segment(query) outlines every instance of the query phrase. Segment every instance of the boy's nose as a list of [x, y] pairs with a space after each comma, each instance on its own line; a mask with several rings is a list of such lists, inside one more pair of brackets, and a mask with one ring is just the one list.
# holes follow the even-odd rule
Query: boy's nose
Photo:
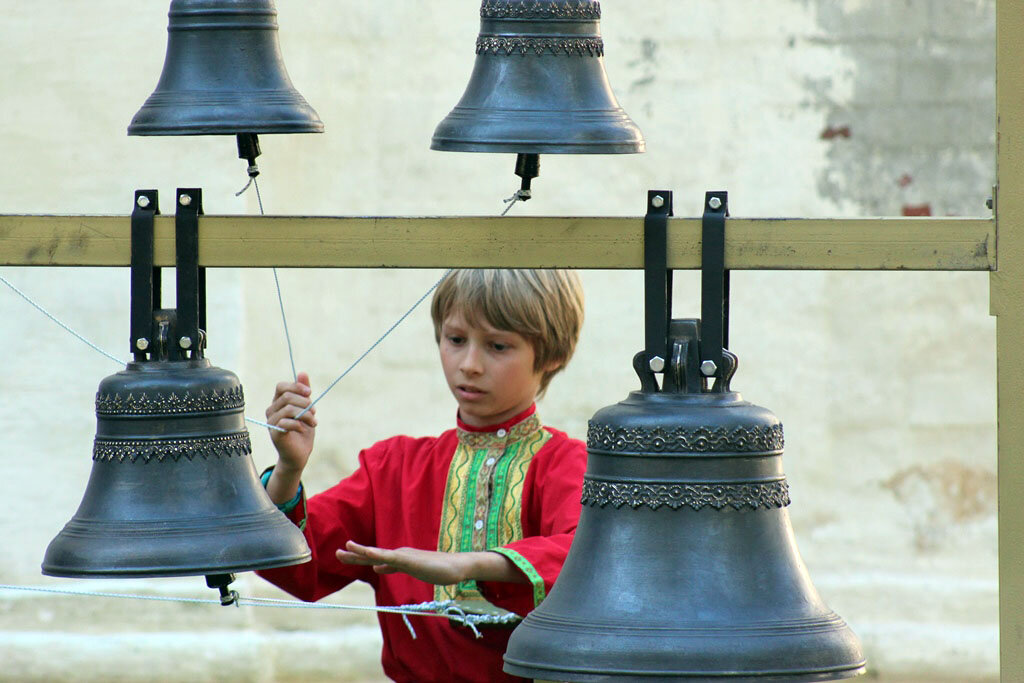
[[482, 373], [483, 368], [482, 363], [481, 350], [474, 345], [470, 344], [463, 355], [460, 367], [463, 373], [473, 375]]

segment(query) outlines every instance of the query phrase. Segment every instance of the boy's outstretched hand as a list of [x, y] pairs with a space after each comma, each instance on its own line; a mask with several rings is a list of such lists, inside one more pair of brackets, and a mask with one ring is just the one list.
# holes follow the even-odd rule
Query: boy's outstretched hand
[[336, 553], [338, 560], [347, 564], [371, 566], [378, 575], [400, 572], [434, 585], [448, 585], [467, 580], [499, 581], [515, 583], [528, 583], [527, 579], [508, 558], [496, 552], [465, 552], [451, 553], [404, 547], [393, 549], [386, 549], [362, 545], [348, 540], [345, 550], [339, 549]]

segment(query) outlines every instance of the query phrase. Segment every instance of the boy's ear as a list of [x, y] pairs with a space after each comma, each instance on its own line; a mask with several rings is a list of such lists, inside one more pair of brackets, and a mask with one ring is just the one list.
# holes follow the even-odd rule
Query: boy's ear
[[546, 365], [542, 368], [542, 372], [547, 373], [554, 372], [564, 367], [564, 362], [561, 360], [552, 360]]

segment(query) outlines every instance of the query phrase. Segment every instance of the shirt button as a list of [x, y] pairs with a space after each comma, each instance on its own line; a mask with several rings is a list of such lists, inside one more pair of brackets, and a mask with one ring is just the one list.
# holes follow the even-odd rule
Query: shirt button
[[492, 466], [496, 463], [496, 459], [492, 457], [487, 460], [485, 464], [488, 466]]
[[484, 524], [483, 520], [477, 520], [475, 524], [475, 529], [480, 530], [483, 528]]
[[496, 433], [498, 437], [505, 437], [508, 433], [506, 429], [502, 428], [503, 429], [498, 429]]

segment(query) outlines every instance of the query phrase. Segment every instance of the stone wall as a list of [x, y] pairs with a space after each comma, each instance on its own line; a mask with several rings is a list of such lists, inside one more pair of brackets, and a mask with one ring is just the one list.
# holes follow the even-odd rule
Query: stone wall
[[[603, 22], [608, 75], [621, 103], [645, 132], [649, 153], [627, 157], [544, 157], [533, 201], [512, 208], [518, 215], [641, 215], [648, 188], [674, 189], [677, 215], [697, 215], [705, 189], [728, 189], [733, 216], [983, 215], [994, 177], [994, 0], [854, 0], [606, 1]], [[994, 321], [987, 316], [987, 278], [982, 274], [815, 272], [738, 272], [733, 275], [732, 346], [742, 361], [734, 386], [784, 419], [795, 536], [822, 597], [859, 633], [878, 676], [994, 677], [998, 668], [996, 556]], [[474, 2], [349, 3], [279, 0], [281, 40], [291, 78], [327, 124], [325, 135], [262, 137], [260, 189], [267, 213], [330, 215], [495, 215], [517, 185], [511, 156], [431, 152], [432, 129], [456, 102], [470, 74], [478, 19]], [[231, 138], [127, 138], [124, 128], [157, 82], [165, 47], [166, 14], [162, 2], [54, 0], [48, 3], [11, 3], [1, 27], [0, 213], [128, 214], [135, 188], [160, 188], [168, 212], [175, 187], [202, 186], [207, 214], [257, 214], [255, 193], [234, 197], [247, 179]], [[371, 613], [339, 611], [239, 609], [1, 590], [0, 595], [0, 681], [248, 681], [379, 680], [379, 639]], [[118, 366], [75, 339], [0, 285], [3, 462], [0, 583], [77, 590], [211, 597], [202, 580], [76, 581], [41, 578], [38, 568], [46, 545], [75, 511], [89, 473], [95, 387]], [[351, 471], [359, 448], [394, 433], [431, 434], [451, 425], [454, 409], [437, 366], [427, 311], [422, 308], [321, 402], [317, 453], [306, 484], [317, 491]], [[281, 270], [280, 277], [297, 364], [324, 388], [439, 277], [433, 270]], [[539, 406], [547, 422], [583, 438], [587, 417], [637, 386], [629, 361], [643, 343], [641, 273], [586, 271], [587, 321], [577, 357]], [[259, 418], [276, 382], [291, 373], [270, 270], [211, 271], [209, 358], [239, 374], [248, 393], [248, 414]], [[118, 356], [127, 356], [128, 270], [3, 268], [1, 274], [89, 340]], [[676, 316], [696, 316], [699, 310], [699, 276], [676, 275]], [[248, 575], [238, 582], [243, 593], [284, 598], [277, 590]], [[357, 585], [331, 598], [337, 604], [370, 604], [373, 596]], [[274, 462], [268, 437], [253, 430], [257, 466]]]

